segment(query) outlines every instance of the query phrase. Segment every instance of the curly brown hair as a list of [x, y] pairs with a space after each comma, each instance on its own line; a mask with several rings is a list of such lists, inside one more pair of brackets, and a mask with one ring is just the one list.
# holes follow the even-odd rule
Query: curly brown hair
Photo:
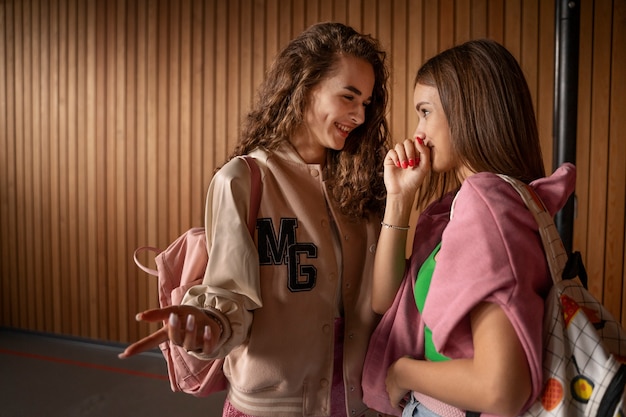
[[371, 214], [382, 216], [386, 194], [382, 175], [383, 161], [390, 144], [389, 131], [386, 119], [389, 71], [386, 62], [386, 55], [376, 38], [361, 34], [352, 28], [340, 23], [327, 22], [313, 25], [290, 42], [277, 56], [258, 91], [256, 101], [243, 123], [240, 140], [229, 158], [248, 153], [259, 147], [272, 153], [302, 125], [311, 90], [319, 83], [332, 75], [341, 56], [351, 56], [365, 60], [371, 64], [374, 71], [375, 81], [370, 104], [365, 108], [365, 122], [350, 133], [342, 151], [328, 150], [328, 157], [324, 169], [331, 196], [344, 214], [354, 217], [365, 217]]

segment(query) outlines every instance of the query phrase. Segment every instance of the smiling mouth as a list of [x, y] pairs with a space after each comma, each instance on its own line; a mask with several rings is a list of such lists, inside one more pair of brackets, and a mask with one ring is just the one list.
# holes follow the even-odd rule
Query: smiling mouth
[[344, 135], [344, 136], [348, 136], [348, 135], [352, 130], [352, 129], [346, 126], [336, 123], [335, 124], [335, 125], [339, 131], [340, 130]]

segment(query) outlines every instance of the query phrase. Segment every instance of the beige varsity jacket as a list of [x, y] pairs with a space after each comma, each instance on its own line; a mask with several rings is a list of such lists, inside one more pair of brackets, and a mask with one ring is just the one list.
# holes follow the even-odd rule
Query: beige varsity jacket
[[213, 178], [207, 196], [206, 221], [209, 261], [203, 285], [191, 288], [182, 303], [195, 305], [217, 312], [225, 328], [224, 335], [213, 357], [226, 357], [224, 371], [230, 383], [228, 398], [240, 411], [257, 416], [323, 416], [329, 413], [334, 351], [334, 321], [342, 307], [345, 322], [344, 343], [344, 376], [348, 416], [360, 416], [368, 409], [362, 402], [361, 375], [369, 337], [379, 318], [370, 310], [371, 272], [381, 219], [349, 219], [337, 211], [328, 197], [320, 165], [305, 163], [288, 143], [272, 155], [260, 150], [253, 152], [262, 174], [262, 194], [254, 242], [246, 226], [248, 216], [250, 177], [246, 164], [237, 158], [228, 162]]

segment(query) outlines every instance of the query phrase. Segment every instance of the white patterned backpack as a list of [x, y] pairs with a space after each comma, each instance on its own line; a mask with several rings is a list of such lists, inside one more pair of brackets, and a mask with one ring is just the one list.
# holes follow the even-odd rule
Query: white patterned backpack
[[523, 183], [509, 177], [500, 176], [514, 186], [537, 220], [554, 284], [546, 300], [544, 316], [544, 340], [543, 377], [544, 385], [540, 397], [523, 417], [542, 417], [546, 416], [563, 417], [591, 416], [604, 417], [624, 417], [626, 409], [625, 393], [626, 375], [626, 333], [620, 323], [586, 290], [586, 275], [579, 253], [573, 253], [569, 259], [552, 218], [532, 189]]

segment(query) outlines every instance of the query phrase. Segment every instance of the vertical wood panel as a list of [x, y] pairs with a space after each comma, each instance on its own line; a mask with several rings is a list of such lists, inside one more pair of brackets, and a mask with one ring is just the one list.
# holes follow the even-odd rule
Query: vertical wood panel
[[[408, 20], [407, 27], [409, 31], [407, 35], [408, 41], [407, 51], [408, 55], [407, 67], [409, 84], [410, 88], [407, 92], [407, 101], [410, 109], [407, 119], [407, 133], [412, 135], [416, 129], [417, 123], [417, 115], [413, 103], [413, 83], [418, 69], [423, 62], [424, 51], [423, 46], [424, 42], [423, 35], [423, 7], [422, 0], [408, 2]], [[398, 94], [405, 94], [402, 91], [392, 90], [392, 97]], [[397, 139], [397, 134], [393, 136]]]
[[213, 64], [216, 77], [216, 84], [215, 111], [214, 115], [215, 121], [215, 133], [212, 139], [212, 144], [214, 148], [213, 159], [212, 164], [216, 165], [223, 157], [227, 152], [226, 148], [228, 131], [227, 109], [228, 104], [226, 96], [230, 93], [227, 87], [228, 80], [227, 76], [228, 48], [227, 44], [228, 40], [228, 11], [226, 2], [217, 1], [216, 20], [215, 19], [216, 29], [216, 44], [215, 59]]
[[[107, 298], [110, 305], [117, 304], [121, 301], [119, 298], [123, 285], [126, 281], [124, 263], [126, 255], [122, 253], [119, 248], [123, 244], [120, 234], [122, 230], [120, 210], [124, 204], [121, 190], [124, 186], [123, 157], [123, 113], [125, 105], [122, 88], [124, 81], [124, 75], [120, 68], [124, 53], [123, 40], [125, 33], [120, 27], [121, 14], [120, 3], [116, 0], [107, 2], [107, 56], [106, 69], [107, 83], [106, 98], [107, 102], [106, 111], [107, 128], [111, 129], [106, 142], [106, 166], [107, 172], [106, 185], [106, 210], [108, 214], [107, 235], [108, 248], [107, 253]], [[125, 328], [121, 321], [122, 312], [119, 307], [109, 313], [108, 336], [118, 340], [122, 340], [122, 334]]]
[[362, 17], [363, 11], [361, 0], [348, 0], [348, 11], [347, 22], [344, 23], [354, 27], [357, 30], [361, 30], [363, 25]]
[[51, 254], [52, 250], [51, 231], [49, 216], [51, 207], [50, 180], [51, 165], [50, 160], [50, 134], [51, 130], [50, 117], [50, 44], [50, 2], [43, 2], [40, 6], [40, 23], [39, 42], [41, 46], [40, 51], [39, 81], [40, 97], [39, 109], [33, 110], [40, 114], [41, 168], [41, 182], [42, 186], [41, 195], [41, 233], [40, 237], [42, 248], [42, 254], [40, 260], [40, 276], [49, 278], [41, 280], [40, 286], [43, 293], [41, 308], [43, 316], [42, 330], [48, 332], [54, 331], [54, 316], [53, 303], [49, 301], [53, 291], [50, 276]]
[[505, 15], [504, 20], [505, 22], [504, 37], [503, 43], [511, 53], [519, 59], [521, 47], [521, 21], [520, 17], [522, 12], [522, 0], [507, 0], [505, 4], [505, 9], [504, 11]]
[[369, 33], [374, 35], [378, 35], [378, 28], [377, 21], [378, 17], [377, 2], [376, 0], [362, 0], [362, 25], [357, 29], [364, 33]]
[[[307, 6], [314, 5], [315, 2], [309, 2], [295, 1], [295, 0], [291, 2], [291, 15], [288, 16], [290, 32], [289, 30], [289, 37], [285, 39], [285, 43], [291, 39], [297, 36], [307, 26], [306, 15]], [[283, 44], [281, 47], [285, 45]]]
[[181, 36], [181, 61], [179, 65], [181, 65], [181, 128], [177, 140], [180, 141], [180, 150], [181, 180], [180, 178], [181, 207], [180, 228], [188, 228], [197, 224], [192, 219], [192, 208], [191, 201], [187, 199], [192, 195], [193, 186], [192, 167], [192, 123], [193, 125], [192, 112], [193, 88], [192, 86], [194, 45], [192, 41], [192, 37], [194, 26], [194, 22], [192, 18], [192, 0], [188, 0], [182, 3]]
[[[22, 235], [24, 252], [22, 257], [23, 269], [25, 276], [25, 290], [28, 295], [25, 302], [34, 296], [36, 291], [33, 264], [29, 258], [34, 244], [33, 237], [34, 230], [33, 225], [34, 208], [36, 204], [34, 192], [34, 179], [36, 167], [33, 163], [33, 124], [28, 115], [33, 106], [33, 92], [32, 61], [33, 55], [31, 3], [24, 3], [21, 10], [22, 44], [22, 80], [24, 84], [22, 90], [23, 98], [20, 110], [20, 125], [23, 130], [22, 141], [23, 184], [23, 202]], [[34, 303], [28, 301], [25, 310], [27, 325], [32, 328], [36, 328]]]
[[439, 49], [442, 50], [452, 47], [455, 43], [455, 27], [454, 29], [456, 13], [454, 7], [454, 0], [441, 0], [439, 7], [439, 22], [440, 20], [438, 40]]
[[168, 93], [167, 101], [162, 103], [164, 113], [166, 114], [168, 123], [164, 139], [165, 145], [163, 150], [167, 161], [167, 177], [168, 181], [167, 196], [163, 196], [163, 201], [168, 207], [167, 219], [168, 223], [167, 232], [168, 239], [173, 239], [181, 229], [180, 224], [180, 214], [181, 196], [179, 186], [181, 178], [180, 149], [180, 140], [181, 100], [180, 69], [181, 59], [181, 12], [180, 8], [181, 2], [170, 2], [165, 6], [168, 22], [168, 33], [165, 50], [167, 58], [168, 77], [165, 82]]
[[626, 142], [623, 134], [626, 130], [626, 121], [624, 117], [626, 110], [626, 78], [622, 75], [626, 66], [626, 52], [623, 46], [626, 41], [626, 1], [616, 1], [612, 13], [612, 22], [613, 34], [611, 52], [611, 78], [609, 108], [610, 115], [609, 126], [609, 148], [607, 192], [607, 225], [607, 235], [605, 268], [607, 279], [604, 291], [605, 295], [605, 304], [616, 317], [623, 317], [625, 309], [621, 306], [624, 292], [624, 260], [626, 231], [625, 224], [626, 202]]
[[[303, 4], [301, 2], [297, 2], [299, 7], [302, 7], [304, 14], [304, 19], [305, 27], [309, 26], [320, 20], [320, 14], [319, 5], [318, 1], [310, 1]], [[297, 34], [293, 33], [292, 37]], [[285, 24], [288, 22], [284, 22]], [[286, 20], [289, 21], [290, 19]]]
[[591, 137], [590, 158], [590, 183], [595, 185], [589, 189], [589, 224], [588, 241], [594, 243], [587, 246], [588, 259], [587, 264], [587, 270], [594, 279], [589, 283], [589, 287], [593, 294], [602, 299], [603, 291], [606, 284], [604, 278], [604, 260], [606, 229], [606, 198], [607, 186], [608, 134], [609, 108], [607, 99], [610, 95], [610, 50], [602, 45], [610, 45], [610, 24], [611, 8], [609, 2], [596, 2], [594, 10], [594, 26], [592, 80], [593, 90], [591, 100]]
[[[41, 88], [38, 68], [41, 68], [41, 48], [39, 35], [41, 31], [40, 22], [40, 6], [37, 2], [32, 5], [30, 18], [32, 22], [30, 35], [32, 44], [32, 72], [31, 76], [32, 94], [31, 116], [32, 130], [32, 157], [33, 177], [33, 218], [32, 222], [33, 237], [43, 229], [43, 213], [42, 209], [43, 203], [43, 189], [42, 182], [45, 177], [42, 172], [42, 148], [41, 101]], [[38, 262], [31, 262], [34, 285], [33, 291], [34, 307], [34, 327], [39, 330], [44, 330], [44, 299], [45, 293], [43, 287], [37, 283], [37, 277], [43, 276], [42, 264]], [[42, 242], [38, 239], [33, 239], [31, 253], [34, 259], [42, 259], [43, 255]]]
[[14, 40], [15, 59], [14, 63], [15, 67], [15, 142], [16, 188], [16, 210], [17, 238], [15, 242], [17, 248], [16, 273], [25, 278], [18, 280], [18, 302], [17, 307], [18, 315], [27, 327], [28, 325], [27, 298], [28, 280], [25, 269], [25, 259], [27, 249], [25, 245], [25, 220], [23, 216], [25, 209], [25, 187], [24, 172], [26, 168], [24, 164], [24, 138], [25, 132], [23, 120], [24, 114], [24, 84], [28, 81], [23, 78], [24, 73], [23, 66], [23, 52], [24, 48], [23, 41], [22, 5], [15, 4], [13, 19], [15, 25]]
[[[9, 200], [8, 163], [8, 140], [3, 140], [0, 144], [0, 217], [4, 219], [9, 219], [9, 212], [8, 208]], [[0, 65], [0, 137], [4, 138], [8, 138], [7, 123], [7, 95], [6, 82], [8, 77], [5, 65]], [[0, 301], [2, 304], [0, 311], [6, 321], [11, 315], [11, 308], [9, 279], [0, 279]], [[7, 56], [6, 43], [6, 5], [0, 2], [0, 55], [4, 60]], [[9, 245], [3, 244], [0, 247], [0, 277], [10, 277], [10, 269], [7, 261], [9, 258]], [[0, 222], [0, 241], [5, 242], [9, 240], [8, 225], [4, 222]]]
[[[146, 194], [148, 210], [146, 216], [147, 239], [137, 243], [142, 244], [150, 244], [155, 241], [157, 245], [165, 245], [163, 241], [159, 239], [161, 235], [158, 222], [160, 213], [159, 188], [163, 183], [161, 172], [157, 163], [159, 154], [157, 146], [158, 130], [159, 125], [158, 120], [159, 115], [158, 108], [159, 103], [158, 86], [158, 49], [159, 7], [155, 2], [149, 0], [147, 4], [146, 29], [147, 36], [146, 43], [146, 71], [143, 73], [146, 79], [147, 98], [146, 119], [146, 145], [147, 173]], [[156, 307], [157, 281], [153, 278], [147, 277], [148, 292], [153, 298], [148, 298], [149, 302], [148, 307]], [[152, 331], [156, 330], [159, 325], [155, 323], [147, 326]]]
[[107, 280], [108, 272], [107, 267], [109, 259], [107, 241], [107, 225], [108, 213], [106, 209], [106, 177], [107, 173], [106, 164], [106, 135], [108, 134], [105, 108], [107, 103], [106, 90], [106, 55], [107, 14], [106, 3], [97, 1], [96, 24], [97, 35], [95, 52], [96, 96], [95, 110], [96, 114], [95, 162], [96, 170], [96, 189], [97, 189], [95, 205], [97, 223], [96, 234], [96, 239], [98, 243], [97, 258], [97, 265], [98, 269], [95, 292], [97, 299], [97, 319], [96, 334], [105, 339], [111, 338], [108, 330], [109, 318], [107, 306], [109, 305]]
[[470, 1], [458, 1], [455, 5], [455, 13], [454, 17], [455, 21], [455, 43], [458, 44], [462, 43], [471, 39], [471, 24]]
[[[67, 77], [66, 98], [67, 104], [65, 117], [67, 125], [67, 187], [68, 203], [67, 220], [69, 253], [79, 253], [78, 231], [79, 227], [78, 220], [79, 205], [78, 192], [78, 172], [77, 168], [78, 156], [77, 124], [79, 119], [76, 115], [78, 114], [77, 99], [78, 95], [77, 84], [77, 44], [78, 38], [77, 33], [77, 0], [68, 0], [66, 4], [67, 24]], [[79, 278], [79, 258], [75, 257], [69, 260], [69, 299], [80, 301], [70, 303], [70, 317], [66, 317], [71, 323], [71, 333], [81, 333], [81, 304], [80, 289], [82, 284]]]
[[44, 77], [44, 72], [39, 69], [47, 66], [47, 50], [46, 39], [41, 34], [47, 31], [46, 25], [47, 19], [44, 19], [43, 7], [39, 4], [33, 4], [33, 17], [34, 23], [32, 38], [35, 45], [33, 69], [34, 103], [32, 110], [33, 124], [33, 137], [34, 143], [33, 150], [36, 184], [35, 194], [37, 199], [35, 210], [34, 230], [35, 244], [32, 252], [35, 260], [39, 258], [39, 262], [34, 263], [34, 271], [37, 288], [35, 299], [36, 307], [36, 328], [42, 332], [50, 328], [49, 304], [47, 299], [49, 292], [49, 282], [45, 284], [38, 281], [37, 277], [46, 276], [46, 272], [44, 259], [48, 259], [49, 243], [36, 236], [39, 234], [44, 235], [47, 228], [46, 220], [48, 201], [47, 186], [46, 182], [48, 177], [47, 156], [48, 139], [47, 134], [47, 90]]
[[[77, 148], [76, 161], [77, 200], [76, 204], [78, 229], [77, 230], [77, 245], [79, 253], [85, 253], [85, 256], [78, 257], [78, 277], [79, 285], [78, 298], [80, 302], [79, 310], [80, 320], [79, 324], [80, 334], [87, 335], [90, 331], [89, 277], [90, 273], [89, 264], [89, 256], [84, 243], [89, 242], [88, 211], [84, 208], [89, 206], [88, 195], [89, 185], [87, 173], [89, 165], [88, 144], [88, 122], [85, 112], [87, 108], [87, 80], [88, 68], [87, 64], [88, 50], [87, 2], [76, 1], [76, 31], [77, 35], [76, 44], [76, 110], [75, 115], [77, 125], [76, 136], [76, 144]], [[82, 113], [83, 117], [76, 117]]]
[[504, 21], [503, 17], [504, 5], [504, 0], [489, 0], [487, 6], [487, 36], [497, 41], [502, 43], [504, 39]]
[[537, 54], [538, 48], [538, 7], [537, 0], [526, 0], [523, 2], [522, 15], [522, 31], [520, 55], [517, 57], [523, 70], [531, 92], [534, 108], [537, 109], [537, 89], [538, 67], [538, 58]]
[[137, 147], [139, 140], [137, 136], [137, 110], [141, 108], [138, 101], [139, 97], [139, 84], [137, 74], [139, 52], [137, 43], [138, 29], [137, 2], [131, 2], [125, 5], [121, 3], [120, 8], [125, 8], [125, 18], [123, 23], [126, 35], [124, 59], [125, 63], [125, 87], [123, 92], [126, 105], [124, 112], [125, 121], [124, 138], [126, 157], [124, 161], [125, 181], [124, 200], [126, 204], [124, 215], [126, 229], [122, 231], [125, 243], [121, 249], [121, 259], [125, 260], [125, 274], [126, 279], [120, 290], [120, 300], [123, 300], [124, 306], [120, 312], [120, 321], [126, 325], [121, 337], [122, 340], [136, 340], [139, 335], [136, 324], [127, 319], [140, 309], [137, 302], [139, 297], [138, 292], [137, 271], [133, 266], [129, 255], [130, 249], [128, 245], [137, 245], [136, 234], [139, 227], [137, 219], [137, 188], [140, 181], [136, 168], [140, 161], [137, 151]]
[[97, 12], [95, 0], [87, 1], [86, 22], [87, 31], [86, 40], [87, 44], [86, 61], [86, 116], [87, 127], [86, 146], [87, 169], [84, 174], [87, 179], [87, 240], [84, 246], [88, 252], [83, 255], [87, 258], [88, 266], [88, 275], [82, 279], [87, 281], [88, 302], [88, 315], [85, 319], [89, 326], [88, 332], [82, 335], [94, 339], [99, 337], [99, 280], [99, 258], [98, 253], [101, 246], [98, 239], [99, 221], [97, 202], [98, 198], [97, 180], [98, 176], [97, 157], [98, 122], [97, 115], [97, 80], [96, 71], [97, 57], [96, 53], [97, 39], [97, 24], [96, 20]]
[[271, 8], [270, 2], [265, 3], [261, 2], [254, 2], [254, 11], [252, 14], [252, 73], [250, 83], [252, 90], [250, 93], [250, 101], [247, 108], [251, 105], [255, 98], [257, 88], [261, 83], [265, 77], [265, 71], [267, 68], [268, 59], [266, 59], [267, 53], [267, 20], [269, 15], [276, 12], [275, 7], [275, 3], [273, 4], [274, 8]]
[[116, 123], [116, 165], [115, 172], [118, 173], [116, 180], [116, 193], [114, 197], [116, 204], [115, 210], [118, 214], [116, 224], [116, 248], [118, 263], [118, 272], [110, 278], [116, 281], [116, 292], [113, 298], [119, 301], [117, 318], [119, 325], [117, 340], [128, 341], [129, 329], [131, 321], [127, 318], [131, 317], [129, 293], [129, 274], [130, 260], [128, 256], [128, 227], [135, 227], [129, 223], [128, 209], [133, 204], [129, 200], [128, 188], [129, 184], [136, 181], [129, 171], [127, 161], [133, 154], [130, 148], [133, 146], [128, 129], [132, 127], [133, 120], [127, 112], [132, 109], [132, 98], [133, 84], [128, 84], [133, 65], [130, 55], [133, 51], [129, 50], [127, 42], [130, 33], [127, 24], [128, 15], [125, 0], [118, 0], [116, 7], [116, 59]]
[[15, 83], [15, 21], [13, 4], [2, 4], [4, 35], [2, 45], [4, 52], [3, 57], [6, 63], [2, 70], [6, 78], [2, 81], [3, 97], [7, 100], [3, 102], [3, 121], [1, 129], [6, 136], [2, 147], [5, 151], [1, 167], [4, 171], [3, 182], [3, 188], [0, 192], [2, 199], [2, 242], [7, 242], [2, 244], [3, 302], [3, 317], [9, 326], [19, 326], [19, 286], [16, 282], [19, 275], [16, 259], [19, 251], [16, 244], [17, 240], [17, 176], [15, 158], [16, 154], [15, 143], [16, 138], [15, 109], [17, 89]]
[[332, 19], [336, 21], [346, 22], [347, 20], [347, 1], [345, 0], [334, 0], [333, 3], [333, 8]]
[[555, 36], [554, 21], [555, 23], [555, 7], [553, 3], [543, 1], [539, 3], [538, 51], [537, 98], [537, 103], [535, 107], [544, 163], [548, 174], [552, 172], [553, 146], [552, 144], [554, 139], [553, 128], [554, 88], [555, 49], [553, 43]]
[[482, 38], [487, 37], [487, 27], [488, 17], [487, 0], [471, 0], [471, 38]]
[[407, 5], [405, 0], [393, 2], [393, 14], [402, 17], [394, 19], [390, 14], [381, 27], [381, 31], [389, 34], [386, 41], [380, 40], [388, 54], [391, 76], [391, 83], [390, 90], [398, 92], [389, 97], [390, 110], [389, 121], [393, 137], [398, 138], [408, 138], [413, 132], [406, 122], [407, 118], [407, 112], [411, 110], [412, 106], [409, 93], [413, 86], [408, 79], [415, 69], [409, 67], [407, 61], [413, 52], [409, 47], [410, 38], [413, 34], [406, 36], [410, 32], [407, 28]]
[[[113, 341], [130, 341], [157, 329], [159, 325], [134, 322], [136, 311], [157, 306], [157, 281], [138, 270], [132, 261], [132, 249], [145, 244], [163, 247], [187, 227], [202, 224], [206, 190], [215, 167], [223, 162], [237, 140], [241, 123], [276, 52], [306, 27], [318, 21], [338, 20], [379, 38], [388, 53], [392, 72], [389, 121], [395, 141], [412, 135], [417, 120], [412, 107], [412, 83], [416, 70], [427, 58], [456, 43], [485, 36], [501, 41], [520, 61], [527, 76], [535, 104], [546, 165], [550, 169], [554, 72], [554, 4], [537, 0], [294, 0], [239, 0], [228, 2], [217, 0], [112, 0], [7, 0], [0, 3], [0, 220], [1, 325]], [[624, 278], [626, 187], [626, 146], [621, 138], [626, 78], [624, 74], [624, 2], [582, 1], [577, 166], [578, 216], [575, 221], [574, 247], [585, 255], [593, 293], [603, 298], [613, 313], [626, 318]]]
[[318, 20], [323, 22], [326, 21], [332, 21], [333, 19], [334, 12], [333, 5], [334, 1], [332, 0], [320, 0], [319, 9], [319, 15]]
[[[252, 102], [253, 93], [256, 88], [252, 83], [253, 76], [252, 76], [254, 64], [253, 35], [253, 21], [255, 20], [253, 14], [252, 0], [242, 0], [240, 16], [241, 37], [239, 47], [241, 54], [241, 61], [239, 73], [240, 94], [239, 95], [239, 108], [237, 120], [238, 132], [247, 109], [251, 106]], [[234, 138], [238, 140], [238, 135]]]
[[241, 29], [239, 23], [239, 0], [228, 2], [227, 18], [228, 24], [227, 30], [226, 51], [226, 64], [225, 69], [226, 75], [225, 79], [226, 85], [226, 125], [225, 140], [226, 147], [223, 155], [220, 159], [224, 159], [229, 152], [235, 145], [235, 141], [239, 126], [240, 86], [240, 81], [238, 77], [240, 68], [240, 41]]
[[[147, 37], [147, 7], [145, 1], [139, 1], [133, 6], [129, 6], [129, 34], [129, 48], [135, 48], [135, 74], [129, 73], [129, 84], [136, 86], [136, 94], [134, 98], [135, 108], [128, 113], [133, 113], [135, 120], [134, 129], [129, 130], [134, 146], [135, 157], [128, 160], [129, 170], [133, 172], [135, 177], [135, 184], [129, 184], [129, 199], [133, 200], [134, 211], [129, 207], [129, 224], [134, 225], [129, 232], [129, 251], [148, 239], [147, 229], [151, 226], [145, 222], [149, 208], [147, 204], [148, 196], [148, 189], [147, 154], [148, 150], [147, 129], [147, 110], [148, 106], [147, 95], [147, 56], [148, 52]], [[138, 312], [149, 303], [150, 295], [148, 283], [151, 277], [139, 273], [138, 269], [131, 266], [128, 276], [129, 299], [134, 299], [134, 303], [129, 303], [129, 312]], [[129, 338], [136, 341], [142, 333], [142, 325], [136, 323], [129, 328]], [[142, 259], [142, 262], [149, 263], [148, 259]]]
[[[215, 71], [216, 49], [215, 39], [217, 38], [216, 31], [216, 4], [217, 0], [213, 2], [204, 2], [204, 16], [203, 39], [205, 39], [203, 47], [204, 62], [202, 75], [203, 79], [202, 95], [203, 97], [203, 107], [202, 120], [203, 124], [202, 133], [202, 157], [203, 175], [202, 180], [204, 186], [208, 186], [209, 180], [212, 170], [215, 165], [213, 160], [214, 150], [213, 142], [216, 131], [215, 126], [216, 88], [216, 76]], [[204, 209], [204, 196], [206, 188], [203, 188], [202, 209]], [[204, 223], [203, 216], [199, 225]], [[259, 27], [263, 27], [262, 23]]]
[[[438, 0], [423, 0], [423, 18], [422, 23], [424, 40], [423, 47], [423, 57], [424, 61], [436, 55], [439, 51], [438, 40], [436, 35], [439, 31]], [[430, 34], [434, 34], [431, 38]]]
[[190, 179], [189, 195], [190, 201], [188, 225], [200, 225], [204, 223], [202, 214], [204, 206], [204, 175], [203, 142], [204, 138], [202, 129], [203, 125], [203, 65], [203, 43], [204, 17], [203, 2], [195, 0], [192, 6], [190, 18], [192, 27], [191, 34], [191, 48], [190, 87], [191, 91], [190, 106], [190, 141], [189, 169]]
[[297, 35], [306, 24], [306, 11], [302, 3], [294, 5], [292, 2], [280, 2], [276, 15], [268, 15], [268, 18], [275, 18], [276, 23], [272, 26], [269, 20], [266, 29], [271, 32], [274, 31], [274, 36], [270, 37], [278, 40], [277, 51], [285, 45], [287, 44], [290, 39]]

